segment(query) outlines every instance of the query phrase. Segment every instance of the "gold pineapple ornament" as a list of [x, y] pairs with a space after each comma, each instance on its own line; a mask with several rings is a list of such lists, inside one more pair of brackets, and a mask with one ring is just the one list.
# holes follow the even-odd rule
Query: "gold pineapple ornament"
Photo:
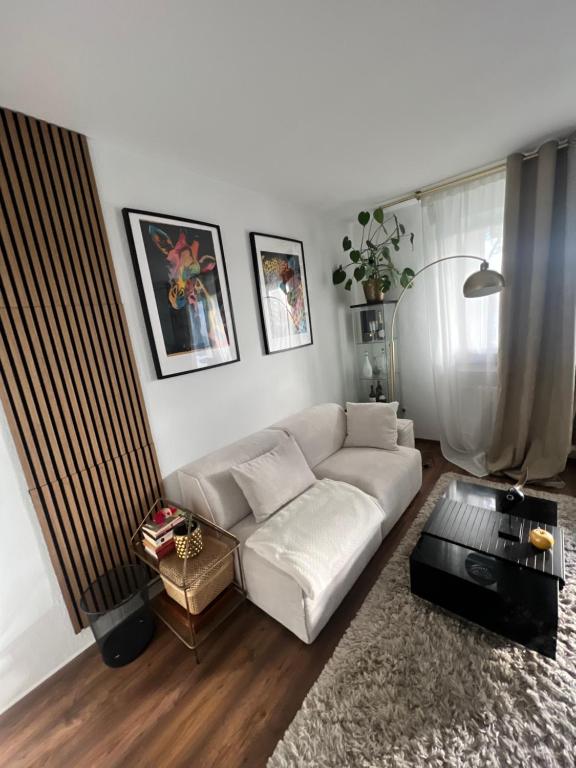
[[554, 544], [554, 539], [551, 533], [541, 528], [535, 528], [530, 531], [529, 538], [530, 543], [539, 550], [547, 550], [552, 548]]

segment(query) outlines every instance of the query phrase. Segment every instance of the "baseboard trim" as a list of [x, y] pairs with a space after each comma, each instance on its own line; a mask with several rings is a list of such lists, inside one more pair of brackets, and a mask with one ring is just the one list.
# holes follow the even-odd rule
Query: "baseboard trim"
[[[14, 706], [20, 702], [29, 694], [40, 686], [79, 656], [96, 644], [93, 636], [91, 630], [86, 629], [86, 643], [79, 649], [38, 680], [31, 685], [7, 704], [4, 708], [0, 709], [0, 717]], [[160, 576], [154, 576], [148, 583], [150, 598], [154, 597], [162, 591], [163, 585]]]
[[59, 671], [70, 663], [79, 656], [84, 653], [96, 643], [91, 632], [87, 630], [86, 637], [86, 644], [79, 649], [38, 680], [31, 685], [21, 693], [17, 694], [15, 698], [6, 706], [0, 710], [0, 717], [14, 706], [23, 700], [28, 695], [39, 687]]

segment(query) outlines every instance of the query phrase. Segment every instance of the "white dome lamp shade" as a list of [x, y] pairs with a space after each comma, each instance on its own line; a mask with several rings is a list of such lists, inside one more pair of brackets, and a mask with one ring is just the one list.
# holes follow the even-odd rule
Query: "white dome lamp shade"
[[505, 286], [505, 280], [501, 273], [490, 269], [487, 262], [483, 261], [479, 270], [471, 274], [466, 280], [463, 287], [463, 293], [466, 298], [473, 298], [486, 296], [500, 292]]

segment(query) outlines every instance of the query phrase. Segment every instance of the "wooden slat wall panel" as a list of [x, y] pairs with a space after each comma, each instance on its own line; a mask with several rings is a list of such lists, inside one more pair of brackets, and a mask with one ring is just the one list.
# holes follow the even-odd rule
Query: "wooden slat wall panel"
[[161, 493], [161, 480], [110, 252], [85, 136], [0, 108], [0, 393], [56, 573], [76, 631], [84, 625], [77, 601], [91, 579], [108, 569], [133, 559], [129, 549], [129, 537], [153, 499]]

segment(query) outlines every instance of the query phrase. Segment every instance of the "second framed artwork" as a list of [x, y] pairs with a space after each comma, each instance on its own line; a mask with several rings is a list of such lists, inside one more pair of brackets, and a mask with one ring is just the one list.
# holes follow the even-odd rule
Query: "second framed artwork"
[[252, 232], [250, 237], [266, 353], [271, 354], [313, 344], [303, 246], [302, 242], [294, 239]]

